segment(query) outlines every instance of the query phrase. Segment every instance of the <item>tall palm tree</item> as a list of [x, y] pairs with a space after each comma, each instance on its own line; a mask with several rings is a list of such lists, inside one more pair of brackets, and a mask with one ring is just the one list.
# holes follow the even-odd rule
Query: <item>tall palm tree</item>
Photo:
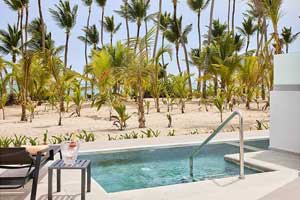
[[239, 27], [237, 28], [241, 34], [247, 38], [246, 51], [246, 55], [248, 52], [248, 50], [250, 42], [251, 37], [258, 29], [257, 25], [254, 25], [253, 23], [254, 19], [250, 17], [249, 16], [246, 20], [245, 17], [242, 23], [242, 27]]
[[104, 24], [103, 24], [105, 12], [106, 0], [96, 0], [97, 4], [101, 7], [102, 10], [101, 15], [101, 42], [102, 46], [104, 46], [104, 42], [103, 37], [104, 32], [102, 31], [104, 31], [103, 28]]
[[[180, 42], [180, 36], [179, 29], [176, 27], [180, 27], [181, 30], [182, 22], [182, 17], [181, 17], [176, 20], [178, 22], [174, 22], [173, 19], [169, 24], [169, 25], [165, 31], [164, 34], [167, 40], [175, 45], [176, 57], [177, 65], [179, 74], [183, 73], [182, 72], [182, 71], [179, 58], [179, 48], [181, 43]], [[190, 25], [189, 25], [184, 28], [183, 35], [184, 40], [187, 42], [187, 35], [191, 30], [192, 26]]]
[[300, 33], [300, 32], [299, 32], [295, 34], [292, 33], [292, 27], [289, 28], [285, 27], [282, 30], [281, 37], [282, 35], [282, 39], [286, 47], [286, 53], [289, 53], [289, 45], [294, 42], [297, 38], [297, 37]]
[[153, 54], [152, 58], [154, 58], [156, 54], [157, 45], [158, 41], [159, 32], [160, 28], [160, 21], [162, 6], [162, 0], [159, 0], [159, 7], [157, 15], [157, 23], [156, 32], [154, 46], [153, 50]]
[[[198, 34], [198, 47], [200, 52], [198, 53], [201, 53], [201, 48], [202, 50], [201, 43], [202, 43], [201, 38], [201, 13], [206, 7], [207, 9], [208, 3], [209, 5], [209, 0], [188, 0], [187, 2], [191, 10], [192, 10], [197, 13], [198, 19], [197, 17], [198, 23], [197, 22]], [[201, 83], [199, 80], [197, 83], [197, 91], [200, 92], [201, 88]], [[201, 76], [201, 71], [199, 67], [198, 69], [198, 78], [202, 77]]]
[[121, 25], [121, 23], [120, 23], [116, 25], [114, 20], [114, 16], [108, 17], [110, 16], [106, 16], [105, 19], [104, 23], [103, 21], [102, 23], [106, 32], [110, 33], [110, 46], [112, 46], [113, 40], [113, 35], [120, 29]]
[[[14, 64], [16, 63], [17, 55], [20, 54], [21, 36], [22, 34], [20, 30], [19, 31], [16, 25], [14, 25], [12, 26], [8, 24], [8, 26], [7, 30], [0, 30], [0, 52], [4, 54], [5, 55], [10, 54], [12, 57], [12, 61]], [[10, 84], [10, 95], [13, 95], [13, 79], [11, 79]]]
[[[160, 29], [162, 33], [162, 45], [161, 43], [162, 48], [164, 48], [165, 36], [165, 32], [170, 24], [172, 20], [171, 15], [171, 13], [165, 12], [163, 15], [161, 12], [160, 20], [159, 25], [160, 23]], [[164, 58], [164, 54], [161, 56], [162, 60], [162, 64], [163, 66], [165, 65]], [[158, 23], [157, 21], [156, 23]]]
[[[66, 31], [65, 53], [64, 56], [64, 68], [63, 73], [65, 73], [67, 66], [68, 48], [69, 44], [69, 40], [71, 29], [75, 26], [76, 22], [77, 12], [78, 8], [78, 4], [71, 8], [70, 1], [64, 1], [60, 0], [58, 5], [57, 3], [55, 6], [55, 10], [50, 8], [49, 10], [52, 15], [52, 16], [57, 23], [59, 27], [64, 28]], [[60, 105], [60, 109], [63, 113], [64, 109], [64, 92], [62, 89], [61, 94]], [[59, 125], [61, 125], [61, 117], [58, 124]]]
[[137, 27], [137, 32], [136, 36], [137, 40], [135, 45], [134, 48], [136, 51], [138, 43], [138, 39], [140, 36], [140, 30], [142, 23], [145, 19], [147, 15], [147, 11], [150, 7], [149, 1], [145, 2], [144, 0], [131, 0], [131, 1], [128, 5], [128, 14], [129, 20], [136, 23]]
[[[90, 23], [90, 19], [92, 6], [93, 0], [82, 0], [84, 5], [87, 7], [88, 7], [88, 15], [86, 25], [87, 28], [89, 28]], [[86, 68], [88, 64], [88, 58], [87, 49], [88, 45], [86, 40], [85, 42], [85, 67], [84, 71], [86, 71]], [[84, 96], [87, 97], [87, 80], [85, 81]], [[84, 36], [87, 37], [87, 35]]]
[[[209, 52], [209, 47], [211, 42], [212, 28], [213, 20], [214, 8], [215, 0], [212, 0], [211, 2], [210, 13], [209, 26], [208, 35], [207, 48], [207, 52]], [[204, 66], [204, 75], [206, 75], [208, 68], [209, 62], [208, 55], [206, 55]], [[203, 84], [202, 91], [203, 98], [207, 99], [206, 88], [206, 82], [208, 81], [204, 80]]]
[[266, 14], [271, 20], [273, 27], [274, 32], [273, 34], [275, 41], [276, 46], [275, 47], [275, 54], [281, 54], [282, 50], [281, 47], [281, 43], [278, 30], [278, 23], [280, 19], [281, 16], [281, 12], [282, 0], [263, 0], [263, 3]]
[[[79, 36], [78, 39], [79, 39], [85, 43], [92, 46], [93, 50], [95, 50], [97, 49], [97, 45], [99, 42], [99, 33], [97, 29], [96, 25], [93, 25], [88, 28], [86, 26], [83, 30], [85, 34], [85, 36]], [[91, 73], [91, 70], [89, 70], [89, 65], [87, 65], [87, 66], [84, 73], [86, 74], [86, 78], [88, 78], [88, 75], [91, 74], [91, 76], [92, 76], [90, 81], [91, 83], [91, 99], [94, 99], [94, 78], [95, 80], [94, 74]]]
[[230, 21], [231, 7], [231, 0], [228, 0], [228, 4], [227, 19], [227, 28], [228, 30], [226, 31], [230, 32]]
[[235, 28], [235, 18], [236, 4], [236, 0], [233, 0], [233, 4], [232, 15], [232, 25], [231, 23], [232, 27], [232, 31], [231, 29], [232, 32], [233, 37], [234, 36]]
[[126, 29], [127, 33], [127, 42], [129, 46], [130, 37], [129, 24], [128, 6], [128, 0], [123, 0], [124, 5], [122, 5], [120, 6], [120, 10], [115, 10], [115, 12], [119, 14], [121, 17], [125, 18]]
[[45, 52], [45, 29], [43, 15], [41, 3], [41, 0], [38, 0], [39, 15], [40, 21], [40, 27], [42, 38], [42, 50], [44, 54]]
[[18, 0], [3, 0], [9, 7], [12, 10], [16, 12], [17, 12], [17, 23], [16, 25], [18, 30], [20, 23], [21, 12], [22, 6], [22, 1]]

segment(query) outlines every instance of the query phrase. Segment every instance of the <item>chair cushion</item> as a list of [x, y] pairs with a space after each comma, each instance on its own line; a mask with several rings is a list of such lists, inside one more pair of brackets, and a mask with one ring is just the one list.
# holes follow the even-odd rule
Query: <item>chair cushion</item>
[[37, 155], [38, 151], [44, 150], [45, 149], [50, 147], [47, 145], [41, 145], [35, 146], [25, 145], [21, 147], [25, 147], [27, 152], [28, 152], [32, 155], [34, 156]]

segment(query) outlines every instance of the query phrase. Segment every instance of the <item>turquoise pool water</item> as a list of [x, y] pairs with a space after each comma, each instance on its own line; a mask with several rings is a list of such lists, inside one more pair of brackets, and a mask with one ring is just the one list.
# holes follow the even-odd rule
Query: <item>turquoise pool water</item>
[[[108, 192], [117, 192], [121, 191], [145, 188], [189, 182], [189, 162], [188, 158], [195, 146], [189, 146], [185, 147], [168, 148], [132, 151], [115, 153], [108, 153], [89, 155], [80, 156], [80, 159], [90, 159], [92, 162], [92, 177]], [[202, 151], [194, 160], [194, 176], [199, 181], [207, 179], [218, 178], [239, 175], [239, 166], [224, 160], [224, 155], [238, 153], [239, 149], [232, 145], [220, 143], [222, 144], [210, 144], [205, 146]], [[253, 174], [259, 172], [246, 168], [245, 170], [245, 174]]]

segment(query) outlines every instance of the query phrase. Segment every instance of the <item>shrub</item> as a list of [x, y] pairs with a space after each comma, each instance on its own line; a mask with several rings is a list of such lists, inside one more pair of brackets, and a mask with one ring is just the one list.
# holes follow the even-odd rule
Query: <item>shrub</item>
[[38, 137], [27, 137], [28, 142], [33, 146], [37, 146], [38, 144]]
[[22, 145], [26, 145], [26, 143], [27, 137], [23, 135], [19, 135], [18, 137], [15, 133], [14, 138], [12, 142], [15, 147], [21, 147]]
[[126, 113], [126, 106], [123, 104], [117, 104], [113, 106], [114, 110], [116, 111], [118, 115], [116, 116], [114, 116], [110, 117], [114, 120], [113, 125], [117, 126], [120, 130], [123, 130], [127, 126], [126, 122], [131, 116]]
[[176, 130], [173, 129], [169, 130], [167, 137], [168, 136], [175, 136], [175, 131]]
[[0, 148], [8, 148], [13, 141], [10, 137], [0, 137]]
[[78, 135], [77, 133], [77, 138], [86, 142], [94, 142], [95, 140], [95, 134], [92, 132], [87, 132], [86, 130], [82, 130]]

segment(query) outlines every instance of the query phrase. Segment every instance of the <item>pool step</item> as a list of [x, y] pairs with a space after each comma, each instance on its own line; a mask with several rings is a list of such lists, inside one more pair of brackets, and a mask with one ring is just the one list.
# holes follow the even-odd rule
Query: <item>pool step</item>
[[[247, 145], [244, 145], [244, 148], [252, 151], [265, 151], [265, 149], [263, 149]], [[240, 146], [240, 144], [236, 142], [224, 142], [227, 144], [232, 145], [238, 147]]]

